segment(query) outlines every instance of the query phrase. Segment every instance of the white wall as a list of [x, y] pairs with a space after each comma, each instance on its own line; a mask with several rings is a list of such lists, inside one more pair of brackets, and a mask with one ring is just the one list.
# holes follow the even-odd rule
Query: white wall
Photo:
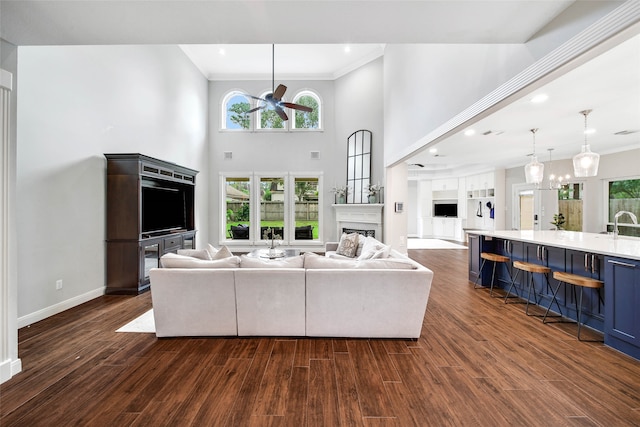
[[[220, 108], [223, 97], [231, 90], [237, 89], [246, 93], [258, 95], [271, 87], [271, 81], [209, 81], [210, 170], [209, 207], [210, 212], [209, 225], [211, 243], [216, 244], [220, 240], [219, 229], [220, 195], [219, 172], [322, 172], [324, 184], [324, 230], [320, 240], [329, 241], [337, 239], [334, 223], [335, 214], [331, 205], [335, 198], [330, 190], [335, 184], [344, 185], [346, 181], [346, 153], [347, 137], [356, 130], [367, 129], [373, 132], [373, 178], [383, 183], [382, 86], [382, 60], [376, 60], [334, 81], [276, 81], [287, 86], [286, 96], [291, 97], [301, 89], [313, 89], [322, 99], [323, 128], [321, 132], [294, 131], [242, 132], [220, 131]], [[320, 151], [320, 159], [311, 159], [311, 151]], [[232, 152], [232, 160], [224, 160], [224, 152]]]
[[[105, 179], [106, 161], [102, 153], [140, 153], [203, 171], [196, 179], [196, 227], [201, 237], [208, 234], [206, 201], [208, 185], [207, 166], [207, 81], [177, 46], [70, 46], [66, 47], [19, 47], [18, 52], [18, 89], [17, 156], [18, 272], [19, 278], [18, 301], [19, 327], [102, 294], [105, 283]], [[63, 279], [63, 290], [56, 290], [54, 282]]]
[[[385, 242], [393, 248], [403, 254], [407, 254], [407, 212], [406, 208], [409, 195], [407, 181], [408, 175], [407, 166], [404, 162], [386, 169], [386, 181], [385, 185], [388, 190], [388, 196], [385, 202], [384, 229]], [[395, 212], [395, 204], [399, 202], [404, 203], [404, 208], [402, 212]]]

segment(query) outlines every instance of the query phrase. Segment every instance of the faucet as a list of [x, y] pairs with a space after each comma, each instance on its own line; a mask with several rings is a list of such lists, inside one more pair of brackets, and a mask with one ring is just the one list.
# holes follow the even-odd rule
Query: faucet
[[634, 224], [638, 224], [636, 215], [631, 212], [627, 211], [620, 211], [615, 214], [614, 219], [614, 229], [613, 231], [614, 239], [617, 239], [619, 231], [618, 230], [618, 218], [623, 215], [625, 214], [629, 215], [633, 223]]

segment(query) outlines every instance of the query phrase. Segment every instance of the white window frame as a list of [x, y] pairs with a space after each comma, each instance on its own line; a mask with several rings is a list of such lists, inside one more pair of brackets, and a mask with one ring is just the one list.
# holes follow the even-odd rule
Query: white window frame
[[219, 178], [220, 186], [219, 190], [220, 198], [220, 212], [219, 231], [221, 234], [219, 240], [220, 245], [225, 245], [229, 244], [246, 246], [253, 242], [252, 234], [255, 230], [250, 225], [250, 233], [249, 240], [234, 240], [227, 235], [226, 204], [226, 184], [228, 178], [243, 178], [249, 180], [250, 190], [250, 195], [249, 199], [250, 207], [250, 214], [249, 223], [252, 224], [252, 220], [254, 208], [252, 201], [254, 196], [252, 195], [256, 192], [255, 188], [255, 184], [252, 172], [236, 172], [230, 173], [221, 173]]
[[[635, 176], [607, 178], [603, 180], [604, 187], [602, 192], [603, 196], [603, 217], [605, 227], [608, 231], [610, 227], [612, 230], [615, 222], [609, 220], [609, 187], [611, 182], [619, 181], [632, 180], [636, 180], [640, 179], [640, 175], [633, 175]], [[626, 225], [633, 227], [640, 227], [640, 225], [636, 226], [632, 225]], [[627, 216], [624, 221], [629, 221]], [[640, 220], [640, 216], [638, 219]]]
[[294, 117], [290, 119], [291, 123], [290, 127], [292, 131], [305, 132], [314, 132], [323, 131], [323, 103], [322, 99], [318, 93], [312, 89], [306, 88], [300, 90], [296, 92], [293, 98], [293, 103], [297, 103], [297, 101], [300, 97], [307, 96], [311, 96], [317, 100], [319, 110], [318, 115], [318, 128], [295, 128], [295, 112]]
[[[284, 206], [284, 228], [285, 232], [281, 244], [285, 246], [308, 247], [322, 247], [324, 243], [322, 238], [324, 226], [323, 217], [324, 205], [323, 172], [286, 172], [280, 171], [266, 172], [262, 171], [256, 172], [248, 172], [219, 172], [219, 204], [221, 212], [219, 222], [219, 245], [225, 245], [238, 248], [265, 247], [267, 241], [262, 239], [260, 221], [260, 205], [261, 201], [260, 186], [262, 178], [282, 178], [284, 182], [285, 193]], [[295, 240], [295, 178], [318, 178], [318, 239], [312, 240]], [[226, 207], [226, 184], [228, 178], [239, 178], [248, 179], [250, 184], [250, 216], [249, 223], [250, 228], [248, 240], [235, 240], [228, 236], [227, 232]]]
[[[291, 196], [287, 198], [293, 201], [290, 205], [289, 217], [291, 218], [292, 226], [289, 231], [291, 232], [290, 241], [297, 246], [323, 244], [322, 240], [323, 232], [324, 190], [323, 192], [323, 172], [298, 172], [290, 173], [290, 187], [288, 192]], [[295, 240], [295, 182], [296, 178], [314, 178], [318, 179], [318, 239], [306, 240]]]
[[233, 97], [238, 96], [242, 96], [248, 101], [250, 108], [253, 108], [254, 104], [253, 100], [246, 95], [246, 92], [240, 89], [232, 89], [225, 94], [222, 98], [221, 105], [219, 130], [226, 132], [251, 132], [255, 125], [255, 121], [253, 117], [253, 112], [250, 116], [250, 121], [248, 129], [238, 128], [240, 129], [231, 129], [226, 127], [227, 119], [228, 115], [227, 104]]

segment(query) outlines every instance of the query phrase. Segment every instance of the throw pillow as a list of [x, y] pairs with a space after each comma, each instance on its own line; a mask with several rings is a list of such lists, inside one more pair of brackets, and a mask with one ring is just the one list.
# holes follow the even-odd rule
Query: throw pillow
[[390, 246], [386, 245], [372, 237], [366, 237], [363, 245], [361, 254], [358, 257], [359, 260], [373, 259], [380, 258], [385, 258], [389, 256], [390, 250]]
[[211, 257], [208, 251], [204, 249], [203, 250], [185, 249], [179, 249], [177, 252], [178, 255], [183, 255], [188, 256], [199, 259], [206, 260], [211, 260]]
[[242, 268], [302, 268], [304, 261], [303, 255], [296, 256], [277, 260], [272, 260], [246, 256], [245, 254], [240, 256], [241, 261], [240, 266]]
[[213, 260], [217, 260], [226, 258], [234, 256], [233, 255], [233, 254], [226, 246], [222, 246], [216, 253], [215, 255], [210, 258]]
[[370, 260], [356, 260], [338, 259], [320, 256], [312, 253], [304, 253], [304, 267], [307, 269], [417, 269], [417, 266], [409, 260], [391, 258]]
[[340, 240], [338, 247], [336, 251], [337, 254], [352, 258], [356, 256], [356, 252], [358, 247], [359, 237], [358, 233], [353, 233], [349, 234], [343, 233]]
[[206, 249], [209, 254], [211, 260], [215, 256], [218, 251], [219, 250], [209, 243], [208, 245], [207, 243], [207, 247]]
[[218, 260], [204, 260], [177, 254], [170, 253], [163, 255], [160, 259], [162, 268], [237, 268], [240, 262], [240, 258], [234, 256]]

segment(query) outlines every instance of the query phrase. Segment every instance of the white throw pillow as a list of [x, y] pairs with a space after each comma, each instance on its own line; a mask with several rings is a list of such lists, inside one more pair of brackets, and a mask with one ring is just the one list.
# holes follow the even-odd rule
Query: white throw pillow
[[357, 250], [359, 241], [359, 233], [353, 233], [349, 234], [343, 233], [340, 240], [336, 253], [353, 259], [356, 255]]
[[213, 260], [218, 260], [230, 257], [234, 256], [233, 255], [233, 253], [226, 246], [222, 246], [216, 253], [215, 255], [210, 258]]
[[390, 246], [386, 245], [372, 237], [366, 237], [363, 244], [362, 251], [358, 259], [361, 260], [373, 259], [382, 258], [387, 258], [389, 255], [391, 250]]
[[207, 247], [206, 249], [209, 254], [211, 260], [215, 256], [218, 251], [219, 250], [209, 243], [208, 245], [207, 243]]
[[210, 252], [205, 249], [200, 250], [188, 249], [179, 249], [177, 252], [178, 255], [190, 256], [191, 257], [203, 260], [211, 260], [211, 257], [209, 253]]
[[240, 255], [241, 260], [240, 265], [241, 268], [302, 268], [304, 263], [303, 255], [274, 260], [251, 257], [244, 255]]
[[240, 262], [240, 258], [236, 256], [229, 257], [218, 260], [203, 260], [187, 256], [170, 253], [164, 255], [160, 258], [161, 266], [164, 268], [237, 268]]

